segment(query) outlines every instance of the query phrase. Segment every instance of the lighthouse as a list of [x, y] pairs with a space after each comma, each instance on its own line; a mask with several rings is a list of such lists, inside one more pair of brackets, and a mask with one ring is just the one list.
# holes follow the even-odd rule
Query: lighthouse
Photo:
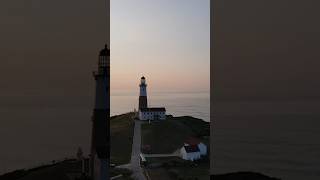
[[148, 107], [147, 98], [147, 86], [145, 77], [143, 77], [145, 76], [141, 77], [140, 83], [139, 87], [140, 86], [139, 104], [139, 109], [143, 109]]
[[141, 77], [139, 88], [140, 86], [139, 104], [139, 119], [142, 120], [157, 120], [155, 121], [161, 120], [165, 120], [166, 118], [166, 109], [163, 107], [148, 107], [147, 96], [147, 89], [146, 91], [147, 86], [146, 82], [146, 78], [143, 76], [144, 77]]
[[110, 154], [109, 150], [110, 138], [109, 132], [110, 122], [109, 123], [110, 115], [110, 51], [106, 45], [104, 46], [106, 47], [99, 52], [98, 63], [98, 70], [93, 73], [96, 84], [95, 99], [95, 103], [93, 112], [92, 123], [93, 121], [92, 130], [91, 150], [90, 165], [90, 173], [93, 180], [104, 180], [109, 179], [109, 172], [108, 174], [109, 166], [109, 158]]

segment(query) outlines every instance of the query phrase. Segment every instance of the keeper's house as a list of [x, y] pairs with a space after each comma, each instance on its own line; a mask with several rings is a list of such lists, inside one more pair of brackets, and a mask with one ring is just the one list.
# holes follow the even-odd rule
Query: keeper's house
[[166, 109], [161, 107], [162, 108], [141, 108], [139, 112], [139, 119], [142, 120], [165, 120], [166, 118]]
[[201, 140], [198, 139], [193, 137], [189, 137], [185, 142], [183, 147], [180, 150], [180, 154], [182, 158], [182, 159], [186, 160], [193, 161], [200, 159], [201, 159], [202, 156], [206, 156], [207, 154], [207, 148], [205, 144], [199, 141]]
[[183, 146], [180, 150], [181, 155], [182, 159], [186, 160], [193, 161], [200, 159], [201, 157], [200, 148], [199, 150], [198, 146], [194, 145], [192, 146]]

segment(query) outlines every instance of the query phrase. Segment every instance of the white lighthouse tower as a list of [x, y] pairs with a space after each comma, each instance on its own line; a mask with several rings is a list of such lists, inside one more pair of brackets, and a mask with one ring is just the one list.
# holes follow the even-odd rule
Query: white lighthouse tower
[[139, 103], [139, 110], [141, 109], [148, 108], [147, 97], [147, 86], [145, 77], [143, 77], [145, 76], [141, 77], [140, 86], [139, 84], [140, 88]]
[[106, 45], [104, 49], [101, 50], [99, 54], [98, 65], [98, 71], [94, 72], [94, 76], [96, 83], [95, 105], [93, 115], [92, 122], [93, 120], [92, 133], [90, 168], [91, 172], [90, 173], [93, 180], [104, 180], [109, 179], [109, 172], [108, 174], [109, 166], [109, 158], [110, 154], [109, 150], [110, 138], [109, 132], [110, 122], [109, 123], [110, 115], [110, 51]]

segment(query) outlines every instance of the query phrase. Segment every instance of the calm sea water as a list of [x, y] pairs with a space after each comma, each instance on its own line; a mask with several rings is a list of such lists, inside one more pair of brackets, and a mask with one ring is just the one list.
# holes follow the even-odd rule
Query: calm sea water
[[212, 120], [214, 127], [213, 137], [214, 147], [214, 173], [222, 173], [238, 171], [251, 171], [260, 172], [286, 180], [299, 180], [304, 179], [313, 180], [320, 179], [320, 113], [319, 109], [320, 99], [316, 99], [305, 101], [300, 100], [292, 101], [273, 101], [263, 100], [247, 101], [245, 99], [236, 101], [217, 101], [214, 105], [214, 116]]
[[[202, 119], [206, 121], [210, 121], [210, 92], [194, 92], [190, 93], [180, 92], [157, 92], [155, 93], [148, 93], [148, 106], [153, 107], [165, 107], [167, 111], [167, 114], [171, 114], [175, 116], [191, 116]], [[138, 109], [138, 93], [133, 93], [124, 92], [120, 93], [116, 93], [112, 94], [111, 99], [111, 115], [121, 114], [130, 111], [134, 111], [135, 108]]]
[[[91, 136], [91, 119], [94, 99], [92, 95], [88, 96], [68, 95], [55, 96], [23, 95], [2, 95], [0, 99], [0, 174], [20, 168], [29, 168], [44, 164], [49, 163], [53, 160], [61, 160], [67, 157], [75, 157], [78, 147], [81, 147], [85, 153], [89, 153], [89, 148]], [[148, 100], [150, 106], [162, 106], [166, 107], [168, 113], [176, 116], [189, 115], [209, 121], [209, 110], [210, 106], [209, 97], [209, 93], [166, 93], [160, 92], [158, 93], [149, 94]], [[125, 113], [131, 111], [138, 106], [138, 97], [137, 93], [118, 93], [111, 95], [111, 115], [115, 115]]]

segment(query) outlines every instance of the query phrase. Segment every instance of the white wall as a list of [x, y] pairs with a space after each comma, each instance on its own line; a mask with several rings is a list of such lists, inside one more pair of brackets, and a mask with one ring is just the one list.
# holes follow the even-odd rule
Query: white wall
[[199, 143], [198, 147], [200, 151], [200, 154], [203, 155], [207, 155], [207, 146], [205, 144], [201, 143]]
[[160, 120], [165, 120], [166, 118], [166, 114], [167, 113], [158, 111], [156, 112], [143, 112], [139, 111], [139, 119], [142, 120], [155, 120], [154, 117], [156, 115], [158, 115]]
[[187, 160], [188, 160], [192, 161], [197, 160], [201, 158], [201, 156], [200, 152], [195, 152], [187, 153], [184, 147], [183, 146], [180, 150], [181, 155], [182, 159]]

